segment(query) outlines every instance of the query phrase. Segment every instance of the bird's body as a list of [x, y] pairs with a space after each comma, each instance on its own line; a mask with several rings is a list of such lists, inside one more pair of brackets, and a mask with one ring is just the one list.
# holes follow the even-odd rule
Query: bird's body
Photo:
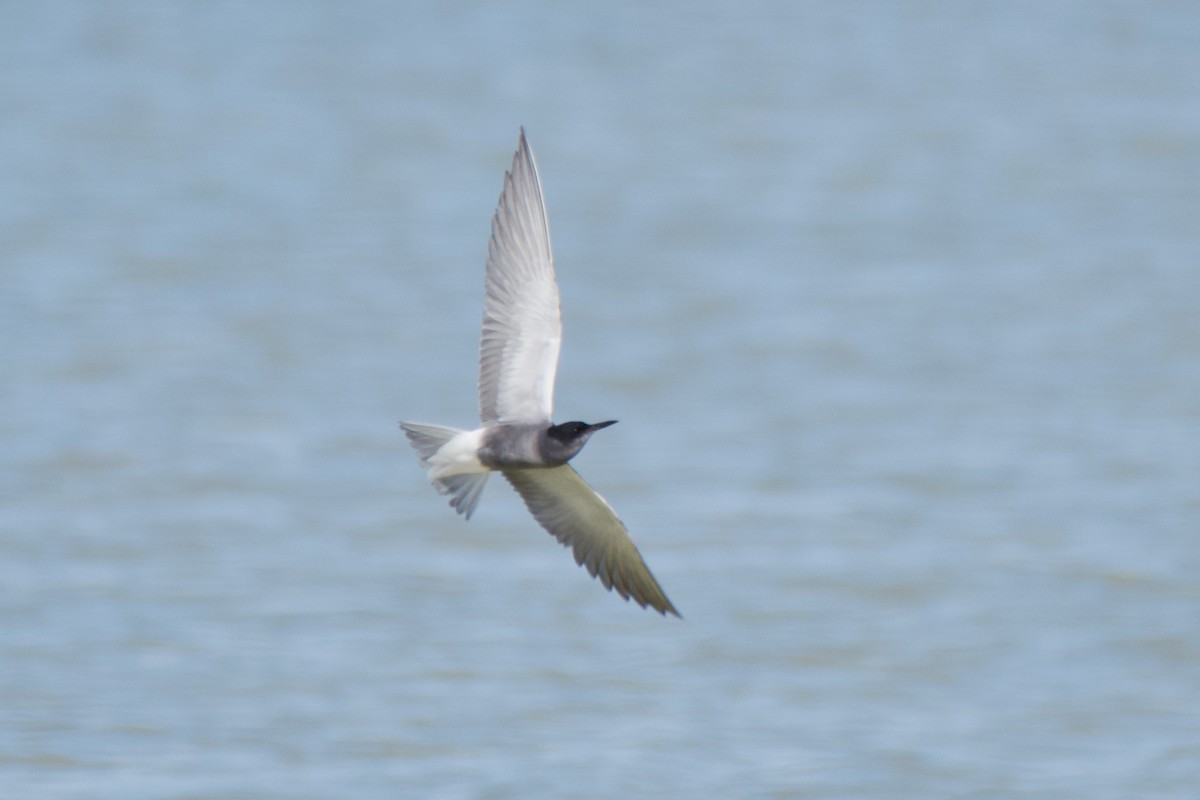
[[567, 462], [579, 453], [593, 433], [615, 422], [591, 424], [575, 421], [555, 425], [552, 421], [553, 392], [562, 333], [559, 301], [545, 208], [534, 158], [523, 131], [493, 220], [487, 260], [485, 305], [481, 338], [479, 387], [481, 428], [465, 430], [415, 423], [401, 423], [438, 493], [450, 496], [450, 505], [469, 520], [491, 473], [499, 470], [521, 495], [532, 514], [546, 530], [574, 551], [575, 559], [608, 588], [662, 613], [678, 614], [646, 566], [623, 525], [607, 502], [584, 482]]

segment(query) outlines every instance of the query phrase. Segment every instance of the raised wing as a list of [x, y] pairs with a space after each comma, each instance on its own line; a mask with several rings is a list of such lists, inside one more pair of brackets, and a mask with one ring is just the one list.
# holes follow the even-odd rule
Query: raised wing
[[486, 290], [480, 350], [479, 396], [481, 421], [485, 424], [516, 422], [551, 422], [553, 394], [561, 337], [560, 298], [555, 278], [548, 223], [536, 164], [522, 127], [518, 146], [493, 219], [486, 269]]
[[551, 468], [512, 469], [502, 472], [521, 496], [537, 521], [561, 543], [572, 548], [576, 562], [582, 565], [608, 589], [614, 590], [624, 598], [633, 600], [643, 607], [649, 606], [665, 615], [669, 613], [680, 616], [654, 578], [614, 510], [568, 465]]

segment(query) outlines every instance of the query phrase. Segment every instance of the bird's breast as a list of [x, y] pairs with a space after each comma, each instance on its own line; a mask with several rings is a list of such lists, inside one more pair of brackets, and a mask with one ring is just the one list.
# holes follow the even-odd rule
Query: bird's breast
[[500, 469], [515, 467], [540, 467], [549, 466], [543, 458], [539, 444], [544, 432], [545, 425], [531, 424], [499, 424], [487, 430], [478, 452], [479, 461], [489, 468]]

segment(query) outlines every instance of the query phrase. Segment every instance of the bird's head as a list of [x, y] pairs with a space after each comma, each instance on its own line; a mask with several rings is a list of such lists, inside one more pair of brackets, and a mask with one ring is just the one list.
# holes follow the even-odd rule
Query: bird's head
[[545, 454], [550, 460], [564, 463], [580, 451], [594, 432], [617, 423], [616, 419], [599, 423], [590, 424], [579, 421], [573, 421], [550, 426], [546, 433]]

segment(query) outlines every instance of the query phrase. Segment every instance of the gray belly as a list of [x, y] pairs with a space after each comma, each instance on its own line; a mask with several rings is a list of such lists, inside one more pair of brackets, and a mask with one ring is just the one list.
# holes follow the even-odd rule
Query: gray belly
[[500, 469], [511, 467], [532, 467], [549, 466], [542, 456], [540, 442], [544, 434], [544, 425], [496, 425], [486, 433], [478, 452], [479, 461], [489, 468]]

